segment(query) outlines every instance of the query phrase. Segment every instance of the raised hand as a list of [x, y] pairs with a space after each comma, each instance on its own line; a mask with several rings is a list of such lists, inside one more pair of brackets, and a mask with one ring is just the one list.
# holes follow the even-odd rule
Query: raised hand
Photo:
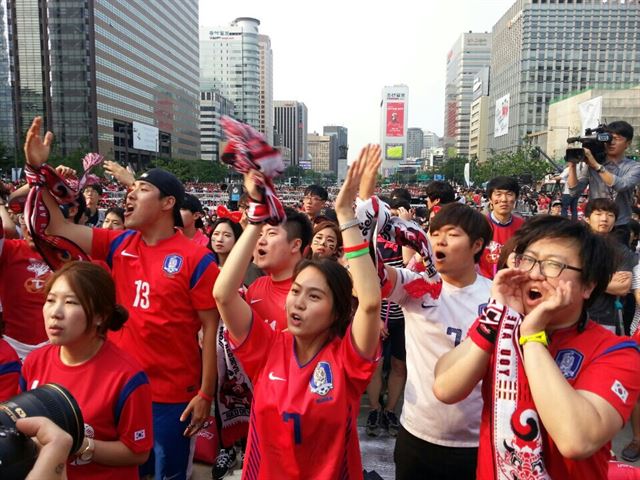
[[49, 156], [52, 142], [53, 142], [53, 133], [47, 132], [43, 138], [41, 138], [41, 133], [42, 117], [35, 117], [27, 133], [24, 148], [26, 162], [34, 168], [38, 169], [46, 162]]
[[572, 282], [568, 281], [560, 280], [557, 287], [553, 286], [546, 280], [541, 283], [541, 293], [546, 299], [535, 307], [524, 319], [521, 325], [521, 335], [531, 335], [539, 332], [545, 330], [551, 318], [550, 313], [568, 306], [572, 300]]
[[135, 182], [135, 176], [127, 169], [118, 163], [113, 161], [106, 160], [103, 164], [104, 171], [108, 174], [112, 175], [119, 183], [126, 187], [132, 186]]
[[263, 192], [261, 186], [264, 185], [264, 178], [263, 174], [256, 170], [250, 170], [244, 174], [244, 186], [249, 196], [253, 201], [262, 202], [264, 198]]
[[361, 150], [358, 159], [353, 162], [348, 169], [345, 178], [335, 202], [335, 209], [338, 216], [342, 215], [348, 218], [353, 216], [353, 203], [357, 194], [363, 173], [366, 166], [365, 153], [369, 147], [368, 145]]
[[499, 303], [510, 307], [514, 310], [520, 313], [524, 313], [524, 308], [522, 287], [523, 283], [529, 279], [529, 272], [527, 272], [513, 268], [501, 270], [497, 273], [493, 281], [491, 292], [491, 297]]
[[359, 159], [364, 160], [365, 166], [363, 171], [358, 195], [361, 200], [366, 200], [374, 194], [378, 172], [382, 161], [381, 156], [381, 148], [379, 144], [372, 145], [370, 144], [362, 150]]

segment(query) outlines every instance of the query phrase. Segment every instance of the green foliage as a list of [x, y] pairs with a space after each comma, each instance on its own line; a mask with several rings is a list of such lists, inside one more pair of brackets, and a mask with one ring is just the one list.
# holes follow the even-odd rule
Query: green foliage
[[[455, 157], [448, 158], [438, 170], [438, 174], [444, 175], [446, 180], [452, 182], [460, 184], [464, 184], [464, 170], [465, 164], [469, 161], [467, 158], [460, 156], [453, 156]], [[472, 160], [471, 171], [473, 174], [475, 160]], [[474, 179], [472, 175], [472, 180]]]
[[216, 162], [200, 160], [168, 159], [158, 158], [153, 161], [154, 166], [170, 171], [182, 181], [213, 182], [215, 183], [224, 181], [226, 177], [230, 176], [231, 172], [230, 168], [226, 165], [220, 162]]

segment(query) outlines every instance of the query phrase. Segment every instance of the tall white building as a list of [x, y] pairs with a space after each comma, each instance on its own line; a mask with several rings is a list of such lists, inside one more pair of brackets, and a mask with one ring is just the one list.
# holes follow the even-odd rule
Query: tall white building
[[[229, 26], [221, 27], [200, 27], [200, 91], [207, 91], [216, 90], [234, 104], [237, 119], [261, 130], [260, 111], [260, 89], [261, 85], [260, 70], [259, 20], [247, 17], [241, 17], [234, 20]], [[272, 83], [271, 78], [268, 83]]]
[[308, 155], [307, 138], [308, 127], [307, 108], [304, 103], [295, 101], [274, 101], [274, 113], [276, 137], [281, 138], [281, 145], [291, 149], [291, 165], [298, 166], [310, 169], [311, 165]]
[[475, 75], [483, 68], [489, 66], [491, 59], [491, 34], [468, 32], [461, 35], [452, 47], [447, 56], [445, 100], [444, 149], [447, 157], [460, 156], [467, 157], [469, 153], [469, 143], [470, 112], [473, 99], [473, 87]]
[[308, 142], [308, 151], [311, 158], [311, 169], [317, 172], [332, 172], [337, 173], [337, 158], [335, 157], [338, 149], [334, 148], [337, 143], [337, 135], [320, 135], [315, 132], [307, 136]]
[[381, 168], [383, 174], [392, 174], [398, 169], [400, 165], [407, 157], [407, 134], [408, 112], [408, 102], [409, 88], [405, 85], [395, 85], [393, 86], [385, 86], [382, 91], [382, 95], [380, 119], [380, 143], [382, 147], [383, 162]]
[[264, 134], [269, 143], [273, 144], [274, 140], [274, 133], [273, 128], [274, 124], [273, 99], [273, 55], [271, 47], [271, 42], [268, 36], [260, 34], [258, 38], [260, 60], [259, 69], [260, 80], [259, 97], [259, 125], [258, 130]]
[[221, 116], [226, 116], [235, 117], [233, 103], [216, 91], [200, 91], [200, 131], [201, 159], [211, 161], [220, 161], [220, 147], [224, 137], [220, 123]]

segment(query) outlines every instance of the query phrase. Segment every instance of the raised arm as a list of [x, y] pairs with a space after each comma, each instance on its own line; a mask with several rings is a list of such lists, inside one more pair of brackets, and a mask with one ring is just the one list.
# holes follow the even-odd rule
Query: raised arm
[[[377, 273], [370, 255], [366, 254], [347, 259], [358, 298], [358, 306], [352, 324], [353, 341], [356, 348], [365, 358], [373, 358], [378, 348], [380, 332], [380, 314], [381, 294]], [[362, 150], [358, 159], [351, 165], [336, 201], [336, 215], [341, 226], [351, 222], [355, 219], [353, 204], [360, 182], [367, 182], [373, 175], [374, 179], [381, 162], [379, 145], [369, 145]], [[363, 244], [363, 239], [357, 224], [342, 231], [344, 247], [352, 247]]]
[[[224, 266], [215, 283], [213, 293], [220, 316], [228, 330], [234, 342], [238, 344], [242, 343], [248, 335], [251, 326], [252, 316], [252, 310], [240, 295], [238, 291], [241, 285], [252, 257], [253, 252], [262, 231], [262, 224], [248, 224], [229, 254]], [[245, 187], [251, 198], [256, 199], [262, 199], [262, 194], [253, 179], [260, 174], [254, 170], [245, 175]]]
[[520, 284], [528, 274], [515, 269], [508, 269], [498, 272], [492, 286], [492, 298], [497, 302], [490, 312], [485, 310], [470, 328], [468, 337], [459, 345], [446, 353], [438, 360], [435, 370], [435, 379], [433, 387], [434, 395], [441, 401], [448, 404], [459, 402], [468, 396], [485, 375], [494, 349], [495, 337], [500, 319], [501, 307], [504, 314], [507, 304], [517, 311], [523, 311], [520, 289]]
[[[88, 254], [91, 254], [92, 241], [92, 228], [71, 223], [66, 221], [60, 210], [58, 205], [49, 192], [44, 189], [43, 199], [50, 215], [50, 221], [46, 234], [60, 236], [66, 238], [77, 244], [83, 250]], [[43, 139], [41, 136], [41, 131], [42, 117], [36, 117], [33, 122], [27, 133], [24, 148], [26, 163], [37, 169], [43, 165], [47, 161], [50, 151], [50, 147], [53, 140], [53, 133], [47, 132]]]

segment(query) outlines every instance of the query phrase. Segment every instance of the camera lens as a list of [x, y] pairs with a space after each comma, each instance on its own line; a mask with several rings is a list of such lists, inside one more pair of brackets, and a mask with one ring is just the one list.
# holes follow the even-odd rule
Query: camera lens
[[84, 439], [84, 421], [79, 406], [68, 390], [57, 384], [46, 384], [40, 387], [18, 395], [0, 404], [0, 478], [8, 480], [22, 478], [26, 476], [31, 469], [37, 455], [34, 443], [15, 430], [15, 422], [21, 418], [41, 416], [48, 418], [65, 431], [70, 434], [73, 440], [73, 445], [70, 453], [78, 451]]

